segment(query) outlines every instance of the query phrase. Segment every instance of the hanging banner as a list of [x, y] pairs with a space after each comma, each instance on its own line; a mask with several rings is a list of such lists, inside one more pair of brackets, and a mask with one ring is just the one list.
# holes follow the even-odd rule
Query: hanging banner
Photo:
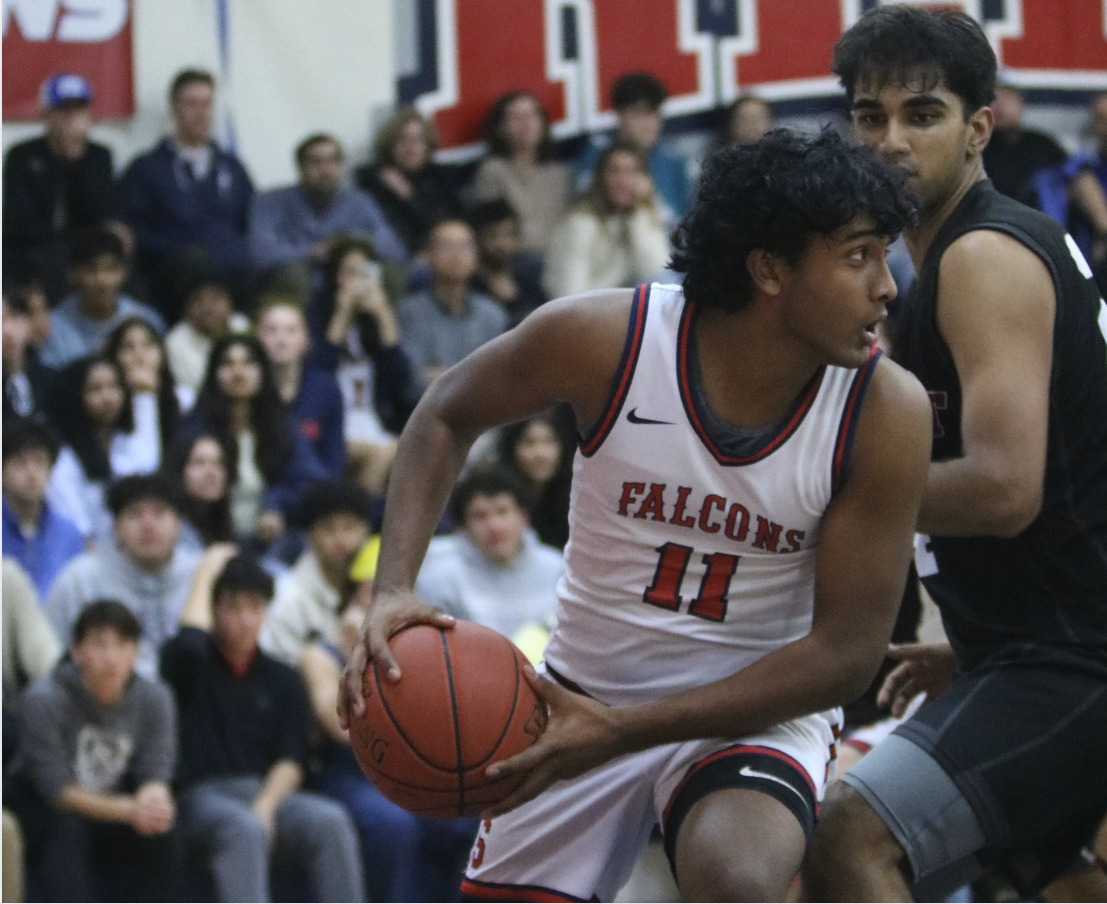
[[129, 118], [134, 112], [133, 72], [130, 0], [3, 0], [3, 120], [36, 120], [40, 114], [39, 91], [44, 80], [53, 74], [71, 72], [82, 76], [90, 83], [93, 94], [92, 110], [97, 119]]
[[[400, 97], [436, 119], [443, 148], [478, 148], [485, 114], [494, 98], [509, 88], [534, 91], [550, 112], [555, 137], [563, 138], [612, 126], [609, 90], [619, 73], [645, 69], [660, 77], [670, 91], [665, 113], [671, 118], [713, 110], [745, 91], [755, 91], [773, 102], [836, 97], [841, 90], [829, 70], [834, 42], [874, 0], [585, 0], [411, 0], [414, 40], [404, 55], [412, 61], [398, 83]], [[1005, 77], [1023, 87], [1076, 92], [1107, 89], [1107, 0], [940, 0], [941, 6], [959, 6], [979, 20], [994, 47]], [[939, 0], [915, 0], [924, 6]]]

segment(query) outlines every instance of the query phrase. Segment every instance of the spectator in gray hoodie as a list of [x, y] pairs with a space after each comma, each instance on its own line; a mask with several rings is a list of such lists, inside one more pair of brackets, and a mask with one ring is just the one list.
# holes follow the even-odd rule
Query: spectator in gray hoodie
[[107, 598], [118, 600], [134, 613], [141, 627], [135, 669], [143, 677], [156, 678], [158, 671], [158, 649], [162, 643], [176, 633], [199, 553], [180, 544], [180, 495], [171, 480], [157, 473], [121, 477], [108, 489], [107, 502], [113, 518], [114, 542], [102, 544], [70, 561], [55, 579], [43, 606], [59, 637], [69, 637], [83, 608], [94, 599]]
[[5, 803], [15, 805], [27, 838], [32, 873], [43, 901], [95, 901], [107, 882], [111, 900], [130, 901], [180, 900], [181, 862], [170, 783], [174, 772], [177, 746], [175, 708], [168, 688], [134, 674], [140, 631], [139, 622], [127, 607], [115, 600], [96, 600], [85, 607], [75, 624], [68, 656], [53, 672], [27, 687], [21, 707], [21, 744], [14, 786], [5, 786]]

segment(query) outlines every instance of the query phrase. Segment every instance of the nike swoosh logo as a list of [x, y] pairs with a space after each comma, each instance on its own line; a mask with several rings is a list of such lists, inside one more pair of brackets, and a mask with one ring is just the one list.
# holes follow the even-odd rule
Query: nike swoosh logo
[[627, 419], [629, 423], [636, 424], [669, 425], [673, 425], [673, 422], [652, 419], [642, 417], [637, 414], [637, 408], [633, 408], [627, 414]]
[[743, 777], [761, 779], [775, 782], [787, 788], [801, 798], [806, 805], [807, 800], [797, 789], [788, 782], [778, 777], [771, 774], [756, 770], [747, 765], [742, 767], [739, 772]]

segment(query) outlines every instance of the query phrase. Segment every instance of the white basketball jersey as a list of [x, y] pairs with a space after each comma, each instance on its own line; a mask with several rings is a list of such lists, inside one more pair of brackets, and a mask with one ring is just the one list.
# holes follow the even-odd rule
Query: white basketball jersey
[[822, 517], [847, 466], [858, 411], [880, 353], [858, 370], [828, 366], [817, 372], [779, 428], [755, 439], [740, 457], [725, 453], [709, 434], [701, 405], [694, 396], [689, 349], [694, 310], [679, 287], [654, 284], [636, 289], [624, 352], [606, 411], [576, 453], [570, 522], [556, 627], [545, 655], [548, 666], [598, 699], [617, 706], [643, 701], [727, 677], [772, 651], [807, 634], [811, 628], [817, 548]]

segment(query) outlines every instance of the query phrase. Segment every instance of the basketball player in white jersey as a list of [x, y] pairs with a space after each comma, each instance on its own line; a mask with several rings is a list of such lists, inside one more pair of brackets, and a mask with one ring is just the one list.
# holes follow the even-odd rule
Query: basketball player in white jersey
[[489, 768], [495, 773], [527, 773], [518, 791], [486, 814], [462, 889], [468, 899], [566, 901], [613, 898], [658, 824], [682, 895], [691, 900], [780, 900], [799, 867], [834, 753], [837, 707], [863, 691], [882, 660], [903, 588], [929, 447], [930, 407], [918, 382], [875, 350], [880, 322], [896, 289], [885, 262], [886, 247], [914, 213], [900, 180], [865, 150], [850, 148], [832, 132], [808, 139], [780, 131], [749, 147], [724, 149], [706, 163], [697, 204], [676, 233], [673, 266], [686, 274], [683, 286], [656, 285], [586, 294], [551, 302], [444, 374], [427, 392], [403, 435], [389, 489], [375, 599], [344, 680], [343, 718], [362, 709], [362, 672], [371, 658], [394, 680], [404, 680], [388, 650], [387, 638], [411, 622], [450, 623], [410, 592], [428, 543], [471, 444], [483, 431], [567, 401], [581, 425], [557, 621], [536, 686], [551, 710], [548, 728], [531, 750]]

